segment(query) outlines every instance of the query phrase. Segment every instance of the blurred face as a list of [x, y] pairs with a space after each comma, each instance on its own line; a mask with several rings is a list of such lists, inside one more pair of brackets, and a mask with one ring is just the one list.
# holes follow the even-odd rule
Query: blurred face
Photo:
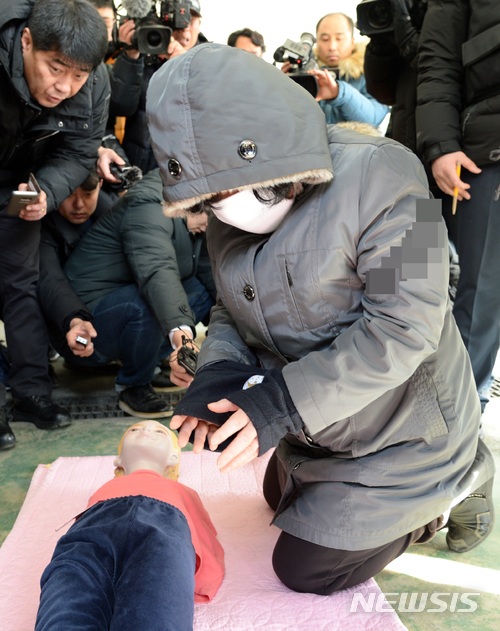
[[94, 190], [86, 191], [80, 187], [71, 195], [66, 198], [60, 205], [58, 209], [59, 213], [68, 221], [73, 224], [77, 225], [85, 223], [92, 215], [95, 211], [97, 205], [100, 188], [100, 183]]
[[145, 420], [137, 423], [127, 430], [122, 441], [120, 454], [115, 462], [124, 468], [126, 474], [140, 463], [145, 467], [154, 469], [162, 472], [169, 466], [176, 464], [179, 458], [179, 448], [173, 441], [171, 432], [159, 422], [151, 420]]
[[108, 37], [108, 41], [112, 41], [113, 37], [113, 29], [115, 22], [115, 16], [113, 11], [111, 7], [95, 7], [101, 16], [104, 22], [107, 29]]
[[202, 233], [206, 231], [207, 227], [208, 219], [208, 215], [205, 213], [201, 213], [197, 214], [189, 214], [186, 218], [187, 227], [190, 232], [195, 233]]
[[349, 23], [343, 15], [333, 15], [325, 18], [320, 22], [316, 35], [316, 49], [318, 57], [321, 63], [329, 67], [337, 67], [340, 61], [349, 57], [353, 52], [355, 44]]
[[64, 100], [72, 97], [80, 90], [87, 80], [91, 70], [80, 67], [77, 63], [65, 58], [57, 51], [41, 51], [34, 48], [29, 28], [25, 28], [21, 37], [24, 66], [24, 77], [27, 83], [31, 96], [43, 107], [50, 108], [56, 107]]
[[189, 50], [196, 44], [201, 28], [201, 17], [191, 14], [191, 19], [190, 23], [188, 27], [184, 29], [174, 30], [173, 33], [173, 38], [181, 44], [185, 50]]
[[243, 36], [239, 36], [236, 41], [235, 47], [246, 51], [256, 55], [259, 57], [262, 57], [262, 47], [258, 46], [253, 43], [250, 37]]

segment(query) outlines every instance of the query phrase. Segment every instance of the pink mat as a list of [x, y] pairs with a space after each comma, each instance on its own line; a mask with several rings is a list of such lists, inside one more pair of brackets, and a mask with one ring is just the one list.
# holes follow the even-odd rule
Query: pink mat
[[[247, 631], [257, 629], [269, 631], [398, 631], [406, 629], [394, 611], [368, 613], [360, 610], [350, 613], [353, 594], [360, 591], [367, 601], [370, 594], [380, 595], [380, 589], [373, 579], [355, 588], [326, 597], [309, 594], [297, 594], [284, 587], [275, 576], [271, 564], [272, 550], [279, 531], [269, 524], [272, 514], [261, 494], [261, 483], [267, 461], [266, 456], [229, 474], [220, 474], [215, 464], [216, 455], [206, 451], [200, 456], [183, 452], [181, 481], [199, 492], [216, 527], [226, 555], [226, 576], [218, 593], [211, 603], [195, 607], [194, 631]], [[72, 517], [84, 508], [88, 498], [95, 489], [111, 477], [113, 472], [113, 457], [60, 457], [51, 465], [39, 465], [34, 474], [27, 496], [12, 530], [0, 549], [0, 631], [32, 631], [38, 605], [40, 576], [51, 555], [57, 540], [69, 527]]]

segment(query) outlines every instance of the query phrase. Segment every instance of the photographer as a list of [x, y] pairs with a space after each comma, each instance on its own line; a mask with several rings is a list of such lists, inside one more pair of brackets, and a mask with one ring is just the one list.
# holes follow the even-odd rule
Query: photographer
[[427, 0], [367, 0], [357, 6], [358, 18], [357, 25], [361, 33], [370, 37], [365, 53], [364, 68], [368, 92], [382, 103], [391, 106], [391, 114], [386, 136], [395, 139], [416, 152], [416, 138], [415, 119], [417, 72], [417, 53], [420, 31], [427, 6]]
[[[59, 211], [45, 221], [42, 234], [39, 297], [49, 327], [52, 344], [71, 366], [92, 369], [118, 360], [121, 365], [116, 377], [116, 388], [119, 392], [119, 406], [130, 414], [157, 418], [170, 415], [170, 407], [151, 388], [161, 344], [173, 328], [185, 326], [171, 336], [175, 346], [182, 347], [182, 335], [193, 337], [194, 324], [186, 292], [203, 279], [208, 285], [204, 302], [197, 292], [198, 302], [193, 305], [203, 319], [213, 304], [210, 263], [204, 266], [202, 239], [193, 239], [193, 246], [185, 221], [166, 219], [161, 212], [161, 183], [157, 172], [152, 172], [132, 188], [114, 208], [94, 222], [100, 183], [94, 170], [77, 190], [60, 205]], [[89, 341], [85, 347], [76, 341], [77, 334]], [[187, 283], [185, 293], [179, 277]], [[200, 217], [199, 225], [206, 223], [206, 217]]]
[[[140, 168], [144, 174], [157, 167], [151, 148], [145, 113], [145, 101], [147, 88], [152, 75], [168, 60], [183, 53], [197, 43], [207, 40], [200, 34], [201, 14], [200, 3], [196, 0], [187, 0], [181, 4], [189, 7], [189, 15], [186, 20], [178, 17], [176, 10], [179, 6], [177, 0], [162, 3], [162, 13], [173, 13], [173, 20], [168, 22], [172, 30], [172, 37], [158, 29], [160, 20], [148, 1], [128, 0], [122, 3], [130, 19], [123, 24], [129, 24], [128, 30], [124, 31], [124, 27], [120, 26], [120, 37], [124, 38], [125, 48], [116, 60], [114, 74], [121, 63], [134, 65], [138, 72], [139, 84], [134, 83], [133, 94], [129, 93], [127, 111], [123, 111], [122, 99], [116, 91], [118, 104], [112, 95], [111, 112], [117, 113], [119, 111], [126, 116], [126, 123], [122, 146], [131, 164]], [[137, 33], [138, 29], [147, 25], [150, 17], [153, 21], [150, 27], [154, 35], [153, 41], [168, 42], [161, 52], [148, 53], [148, 38], [145, 37], [143, 52], [139, 51], [140, 46]], [[184, 28], [175, 28], [179, 25]], [[119, 105], [122, 109], [118, 110]]]
[[[177, 352], [182, 346], [182, 336], [194, 339], [196, 322], [206, 320], [215, 299], [215, 288], [204, 236], [207, 220], [205, 213], [188, 219], [165, 217], [162, 213], [162, 185], [158, 170], [152, 170], [83, 236], [65, 264], [64, 271], [73, 290], [92, 314], [98, 335], [94, 343], [99, 351], [105, 326], [107, 338], [115, 334], [116, 324], [104, 322], [98, 326], [96, 318], [102, 318], [112, 311], [119, 319], [129, 304], [131, 310], [140, 309], [147, 321], [138, 332], [149, 337], [143, 343], [129, 344], [125, 350], [129, 353], [135, 348], [141, 359], [136, 362], [147, 364], [147, 370], [143, 365], [142, 372], [156, 388], [153, 376], [160, 358], [162, 344], [165, 340], [170, 346], [170, 365], [176, 377], [176, 385], [186, 387], [192, 379], [176, 362]], [[127, 401], [121, 403], [132, 409], [139, 410], [135, 405], [141, 405], [141, 401]], [[124, 381], [118, 376], [117, 383], [123, 385]], [[102, 352], [112, 360], [111, 354]]]
[[[364, 46], [354, 41], [354, 24], [351, 18], [341, 13], [331, 13], [320, 19], [316, 28], [316, 41], [315, 54], [318, 67], [307, 71], [316, 78], [318, 89], [316, 98], [325, 115], [328, 124], [346, 121], [355, 121], [368, 123], [376, 127], [380, 125], [389, 111], [388, 107], [380, 103], [367, 91], [363, 70]], [[288, 73], [294, 68], [288, 63], [284, 63], [281, 70]]]

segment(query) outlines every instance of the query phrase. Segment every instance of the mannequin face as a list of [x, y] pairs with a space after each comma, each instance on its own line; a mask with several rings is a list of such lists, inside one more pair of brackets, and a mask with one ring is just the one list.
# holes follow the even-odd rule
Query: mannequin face
[[145, 420], [137, 423], [127, 429], [122, 439], [120, 454], [115, 460], [115, 466], [123, 468], [125, 475], [139, 469], [150, 469], [163, 475], [166, 469], [177, 464], [180, 456], [180, 452], [174, 433], [159, 422], [151, 420]]

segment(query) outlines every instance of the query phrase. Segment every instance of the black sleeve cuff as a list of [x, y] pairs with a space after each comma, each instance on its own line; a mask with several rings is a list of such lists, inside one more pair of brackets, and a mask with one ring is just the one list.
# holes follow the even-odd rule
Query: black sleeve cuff
[[[303, 426], [303, 422], [294, 405], [280, 370], [269, 370], [229, 361], [223, 361], [205, 366], [196, 373], [196, 377], [175, 409], [175, 414], [193, 416], [221, 426], [232, 413], [215, 413], [209, 410], [207, 404], [226, 398], [245, 411], [257, 430], [259, 441], [259, 455], [263, 454], [270, 448], [275, 446], [287, 432], [298, 433]], [[242, 389], [248, 379], [255, 375], [264, 376], [264, 381], [245, 390]], [[232, 440], [227, 440], [219, 446], [218, 451], [222, 451]]]

